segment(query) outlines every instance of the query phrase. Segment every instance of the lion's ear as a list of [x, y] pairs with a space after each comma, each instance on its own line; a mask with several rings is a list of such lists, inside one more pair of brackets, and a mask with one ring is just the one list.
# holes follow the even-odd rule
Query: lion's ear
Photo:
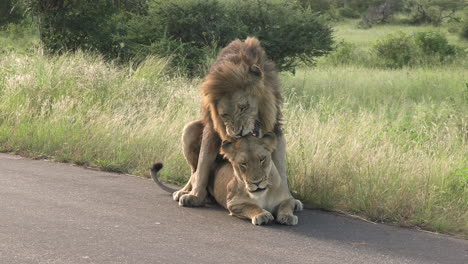
[[245, 41], [246, 47], [247, 45], [246, 52], [247, 60], [249, 64], [256, 64], [260, 62], [263, 56], [264, 51], [263, 50], [258, 39], [254, 37], [247, 37]]
[[255, 65], [250, 66], [249, 68], [249, 72], [254, 75], [260, 77], [262, 76], [262, 72], [259, 66], [258, 66], [254, 64]]
[[261, 139], [261, 140], [264, 146], [271, 152], [273, 152], [276, 148], [277, 143], [277, 139], [275, 133], [271, 132], [267, 132]]
[[221, 152], [224, 154], [228, 154], [228, 155], [232, 153], [233, 153], [234, 149], [234, 147], [233, 143], [227, 140], [224, 140], [222, 143], [221, 148]]

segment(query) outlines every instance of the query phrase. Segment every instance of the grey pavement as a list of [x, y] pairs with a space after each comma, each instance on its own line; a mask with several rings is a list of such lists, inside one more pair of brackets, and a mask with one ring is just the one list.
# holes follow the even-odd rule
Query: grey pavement
[[312, 210], [299, 212], [299, 226], [289, 227], [275, 224], [261, 227], [254, 226], [248, 221], [229, 216], [226, 211], [218, 207], [204, 208], [181, 208], [170, 196], [147, 179], [129, 175], [95, 171], [76, 166], [40, 160], [32, 160], [8, 154], [0, 154], [0, 263], [230, 263], [461, 263], [468, 263], [468, 241], [447, 236], [431, 234], [414, 230], [379, 224], [374, 224], [344, 216]]

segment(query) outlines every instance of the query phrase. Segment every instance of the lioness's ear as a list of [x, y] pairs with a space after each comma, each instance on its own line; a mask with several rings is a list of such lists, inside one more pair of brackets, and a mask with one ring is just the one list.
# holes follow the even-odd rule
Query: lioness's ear
[[227, 140], [225, 140], [222, 142], [221, 149], [221, 153], [224, 154], [229, 154], [233, 152], [234, 150], [234, 148], [233, 143]]
[[267, 132], [261, 139], [261, 140], [264, 146], [271, 152], [272, 152], [276, 149], [277, 141], [276, 135], [272, 132]]

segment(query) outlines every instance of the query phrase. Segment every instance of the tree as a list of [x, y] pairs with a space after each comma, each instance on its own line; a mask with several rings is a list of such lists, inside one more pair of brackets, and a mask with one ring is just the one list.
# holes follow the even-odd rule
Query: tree
[[364, 19], [368, 21], [366, 22], [370, 24], [383, 23], [388, 22], [389, 17], [394, 14], [402, 0], [387, 0], [383, 1], [380, 1], [379, 5], [369, 7], [366, 15]]
[[455, 15], [456, 11], [462, 9], [466, 4], [464, 0], [405, 0], [405, 8], [409, 11], [411, 15], [411, 19], [413, 23], [430, 23], [435, 25], [439, 25], [445, 20], [451, 18], [457, 20], [459, 19]]
[[0, 26], [10, 23], [16, 23], [22, 20], [23, 18], [24, 8], [22, 4], [19, 0], [2, 0], [2, 4], [0, 6]]

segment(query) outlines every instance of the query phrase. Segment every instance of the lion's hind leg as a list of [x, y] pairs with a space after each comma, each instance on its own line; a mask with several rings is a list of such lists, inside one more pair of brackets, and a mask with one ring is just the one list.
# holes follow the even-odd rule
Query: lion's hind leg
[[303, 203], [299, 200], [295, 199], [295, 202], [294, 211], [302, 211], [303, 209]]
[[[183, 153], [186, 160], [190, 166], [192, 174], [194, 174], [197, 168], [198, 159], [200, 151], [202, 135], [203, 135], [204, 123], [200, 120], [189, 123], [185, 125], [183, 132], [182, 139]], [[192, 185], [190, 179], [187, 184], [180, 190], [173, 193], [173, 198], [175, 201], [179, 201], [180, 197], [184, 195], [189, 193], [192, 189]]]

